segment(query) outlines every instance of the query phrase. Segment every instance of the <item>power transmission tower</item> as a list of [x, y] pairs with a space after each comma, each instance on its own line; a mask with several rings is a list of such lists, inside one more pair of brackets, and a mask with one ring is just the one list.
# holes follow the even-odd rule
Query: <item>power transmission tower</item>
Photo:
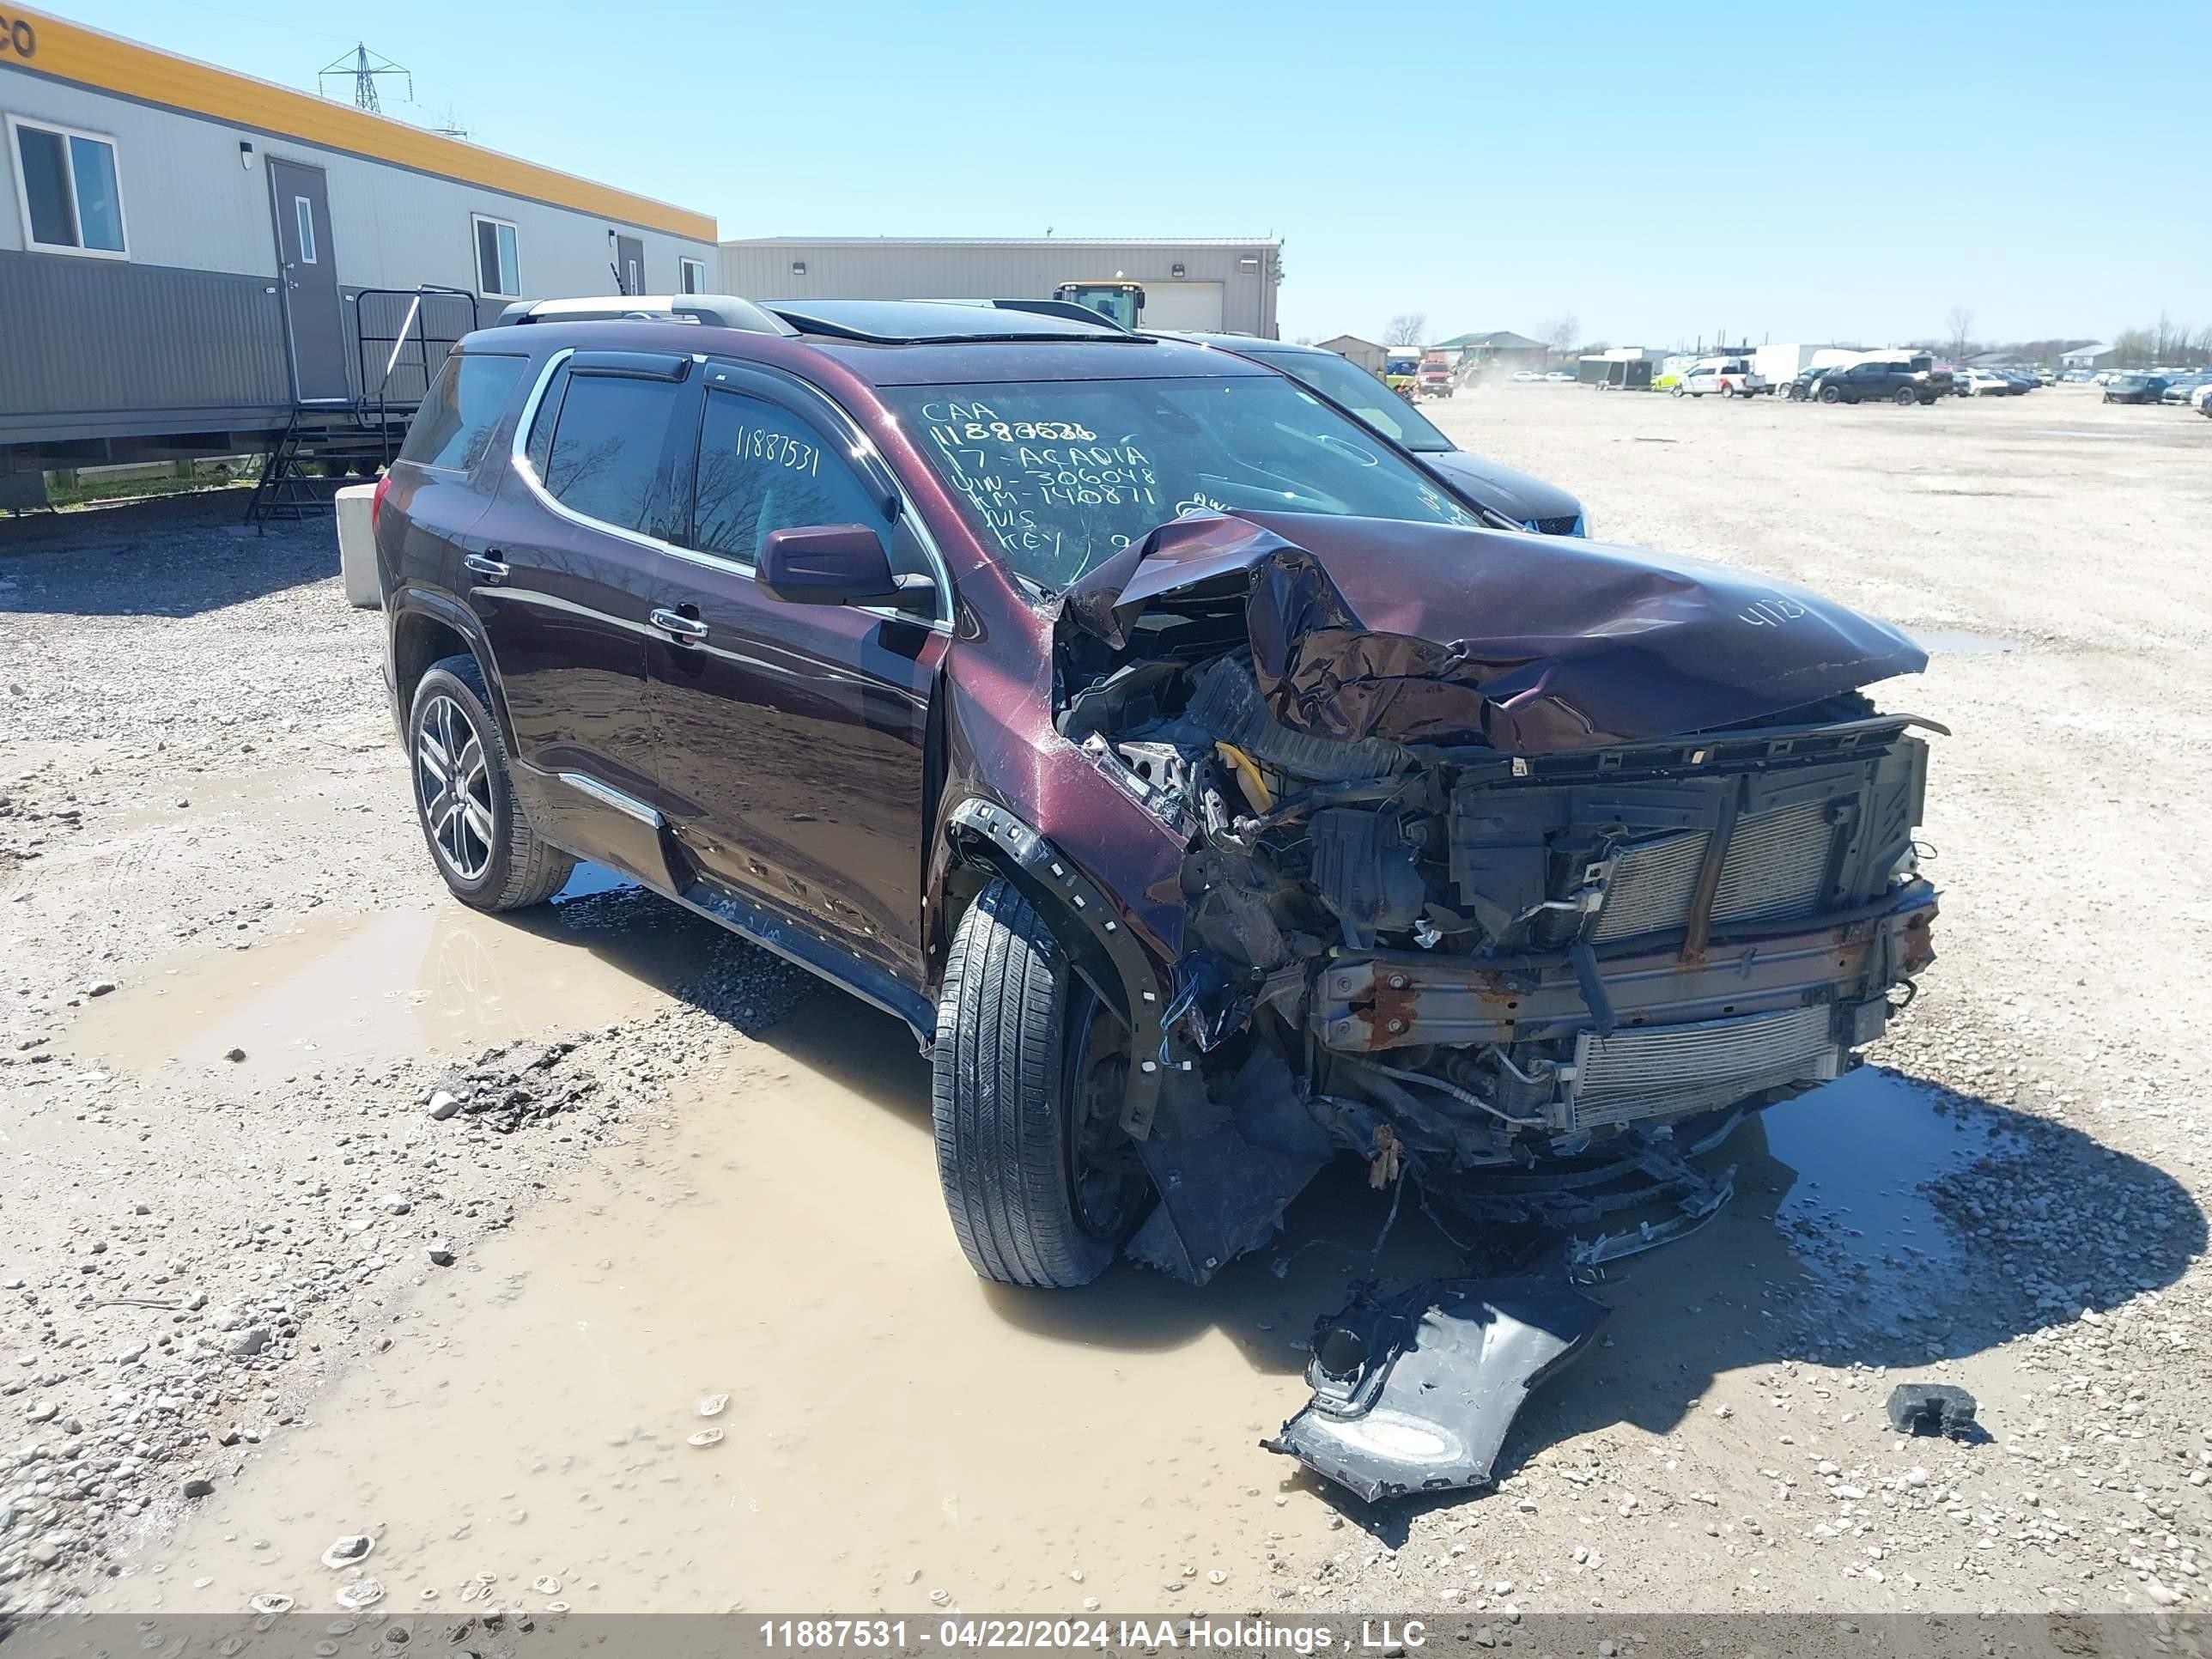
[[403, 65], [372, 52], [358, 42], [354, 52], [334, 62], [319, 72], [319, 86], [331, 76], [350, 76], [353, 80], [353, 101], [361, 110], [380, 113], [380, 102], [376, 82], [380, 76], [398, 76], [406, 81], [405, 101], [413, 102], [411, 73]]

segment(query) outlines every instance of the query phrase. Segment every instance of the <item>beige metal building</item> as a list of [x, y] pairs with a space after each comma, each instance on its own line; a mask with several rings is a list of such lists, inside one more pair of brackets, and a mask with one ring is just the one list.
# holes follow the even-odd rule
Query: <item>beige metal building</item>
[[1346, 333], [1316, 343], [1322, 349], [1332, 351], [1372, 374], [1379, 374], [1383, 371], [1389, 351], [1383, 345]]
[[1280, 241], [1267, 238], [1083, 240], [1069, 238], [774, 238], [726, 240], [720, 243], [722, 290], [760, 300], [1049, 298], [1060, 283], [1121, 278], [1139, 283], [1146, 291], [1142, 325], [1152, 329], [1222, 331], [1277, 337], [1276, 293], [1280, 279]]

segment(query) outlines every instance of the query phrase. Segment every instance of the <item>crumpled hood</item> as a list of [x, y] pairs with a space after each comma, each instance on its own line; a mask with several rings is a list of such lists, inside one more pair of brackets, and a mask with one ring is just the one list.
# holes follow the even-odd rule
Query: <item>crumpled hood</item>
[[1751, 572], [1575, 538], [1514, 534], [1376, 520], [1250, 514], [1199, 515], [1170, 522], [1091, 572], [1066, 592], [1061, 617], [1118, 647], [1151, 601], [1218, 578], [1241, 577], [1257, 683], [1275, 720], [1305, 734], [1347, 741], [1375, 737], [1407, 744], [1485, 744], [1506, 752], [1549, 753], [1689, 733], [1766, 717], [1926, 665], [1926, 654], [1893, 627]]

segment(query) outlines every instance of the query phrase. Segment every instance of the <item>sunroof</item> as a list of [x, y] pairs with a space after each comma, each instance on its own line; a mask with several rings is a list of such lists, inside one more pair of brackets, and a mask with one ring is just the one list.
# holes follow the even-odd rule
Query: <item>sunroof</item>
[[1103, 317], [1096, 325], [1066, 314], [1048, 315], [992, 305], [989, 301], [823, 300], [768, 301], [765, 307], [805, 331], [890, 343], [992, 339], [1091, 339], [1133, 337]]

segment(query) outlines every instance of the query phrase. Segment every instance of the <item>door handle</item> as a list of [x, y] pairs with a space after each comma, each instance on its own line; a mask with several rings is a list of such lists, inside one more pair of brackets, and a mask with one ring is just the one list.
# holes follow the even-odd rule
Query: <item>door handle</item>
[[704, 639], [709, 630], [704, 622], [667, 609], [657, 608], [649, 612], [649, 620], [654, 627], [670, 635], [680, 642], [696, 642]]
[[507, 563], [486, 555], [471, 553], [464, 556], [463, 563], [467, 569], [483, 578], [487, 583], [497, 583], [505, 580], [511, 569]]

